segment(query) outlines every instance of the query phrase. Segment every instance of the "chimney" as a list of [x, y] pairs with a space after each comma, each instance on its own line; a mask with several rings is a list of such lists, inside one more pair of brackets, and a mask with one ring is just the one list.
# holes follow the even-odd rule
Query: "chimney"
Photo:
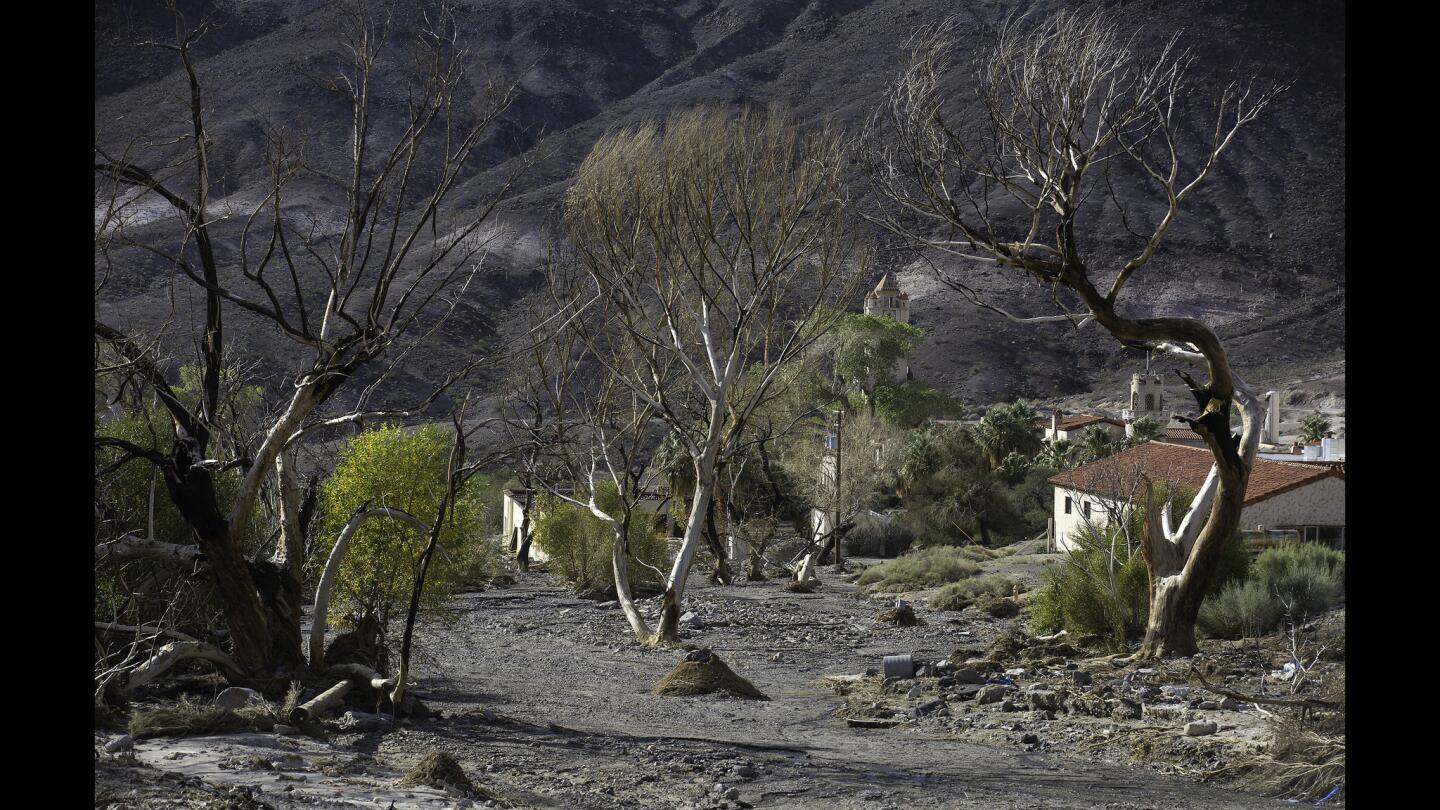
[[1279, 436], [1278, 432], [1279, 418], [1279, 396], [1277, 391], [1272, 390], [1266, 393], [1267, 409], [1262, 434], [1262, 440], [1268, 444], [1277, 444]]
[[1057, 408], [1052, 410], [1051, 429], [1050, 439], [1054, 441], [1058, 439], [1058, 428], [1061, 411]]

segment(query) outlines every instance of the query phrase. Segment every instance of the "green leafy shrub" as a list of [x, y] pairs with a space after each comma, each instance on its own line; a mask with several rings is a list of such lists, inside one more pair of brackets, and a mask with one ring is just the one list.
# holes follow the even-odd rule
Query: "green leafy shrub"
[[[427, 524], [433, 521], [446, 488], [452, 438], [441, 426], [433, 424], [414, 430], [396, 426], [378, 426], [352, 438], [342, 450], [334, 473], [322, 484], [321, 509], [324, 530], [316, 544], [317, 566], [323, 566], [342, 528], [362, 505], [402, 509]], [[341, 564], [331, 605], [331, 621], [346, 628], [369, 616], [386, 628], [394, 615], [402, 615], [410, 600], [416, 568], [429, 536], [410, 523], [387, 517], [371, 517], [358, 527]], [[438, 606], [461, 585], [488, 578], [498, 570], [504, 554], [497, 538], [485, 531], [487, 510], [499, 508], [479, 499], [480, 488], [467, 485], [451, 507], [427, 576], [422, 605], [428, 609]]]
[[[615, 534], [608, 524], [587, 510], [550, 496], [539, 498], [539, 513], [534, 525], [533, 543], [548, 555], [551, 572], [581, 592], [607, 588], [613, 584], [613, 553]], [[629, 566], [632, 585], [657, 584], [662, 580], [659, 573], [668, 563], [668, 539], [657, 529], [648, 512], [634, 512], [632, 516], [627, 539], [630, 559], [642, 564]], [[597, 493], [597, 505], [608, 514], [617, 515], [621, 512], [618, 491], [613, 482], [602, 482]]]
[[870, 592], [891, 592], [936, 587], [967, 579], [980, 571], [976, 559], [988, 559], [986, 550], [971, 546], [964, 547], [936, 546], [913, 551], [895, 559], [866, 569], [856, 584]]
[[1076, 533], [1080, 547], [1070, 552], [1067, 561], [1047, 567], [1042, 573], [1044, 584], [1030, 602], [1030, 627], [1033, 632], [1050, 633], [1064, 629], [1073, 634], [1095, 634], [1109, 639], [1119, 648], [1129, 639], [1143, 633], [1148, 618], [1149, 602], [1149, 578], [1143, 556], [1139, 550], [1128, 550], [1123, 540], [1117, 543], [1113, 563], [1110, 558], [1110, 532], [1119, 531], [1113, 527], [1105, 529], [1086, 527]]
[[971, 578], [943, 586], [936, 595], [929, 600], [929, 607], [933, 610], [956, 610], [961, 609], [982, 595], [1001, 597], [1011, 596], [1014, 592], [1017, 584], [1012, 578], [997, 574]]

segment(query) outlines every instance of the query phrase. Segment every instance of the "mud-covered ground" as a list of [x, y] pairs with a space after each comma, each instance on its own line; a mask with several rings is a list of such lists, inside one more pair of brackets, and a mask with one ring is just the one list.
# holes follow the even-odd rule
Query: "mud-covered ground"
[[[96, 767], [109, 791], [96, 807], [170, 807], [124, 794], [124, 784], [158, 778], [147, 766], [202, 779], [235, 801], [197, 807], [371, 807], [379, 810], [468, 806], [559, 808], [1066, 808], [1275, 807], [1277, 800], [1194, 779], [1265, 739], [1263, 714], [1247, 704], [1222, 708], [1217, 697], [1185, 685], [1191, 661], [1146, 666], [1095, 650], [1062, 657], [1064, 638], [1026, 658], [998, 662], [993, 644], [1025, 617], [999, 620], [980, 611], [932, 612], [915, 600], [923, 625], [902, 628], [878, 620], [883, 604], [855, 597], [855, 587], [822, 570], [825, 585], [815, 594], [789, 593], [779, 581], [720, 587], [693, 580], [684, 607], [698, 618], [687, 641], [710, 649], [772, 699], [757, 702], [725, 696], [658, 697], [650, 690], [686, 653], [636, 645], [617, 605], [575, 598], [540, 573], [522, 575], [514, 587], [457, 596], [445, 617], [423, 628], [418, 692], [439, 718], [399, 723], [361, 713], [330, 725], [325, 739], [264, 733], [138, 741], [133, 766], [104, 754]], [[452, 753], [485, 796], [469, 800], [432, 788], [396, 788], [395, 779], [431, 749]], [[1249, 660], [1228, 676], [1234, 689], [1263, 688], [1277, 652], [1205, 643], [1215, 657]], [[942, 666], [920, 677], [887, 683], [878, 674], [883, 656], [904, 653]], [[1189, 722], [1215, 722], [1212, 735], [1186, 736]], [[975, 662], [985, 684], [967, 683], [966, 660]]]

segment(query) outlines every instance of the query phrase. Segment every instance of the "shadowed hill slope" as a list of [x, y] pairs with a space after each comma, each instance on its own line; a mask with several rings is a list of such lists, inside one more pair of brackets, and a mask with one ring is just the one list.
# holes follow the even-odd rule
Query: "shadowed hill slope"
[[[904, 44], [917, 28], [953, 11], [974, 35], [960, 40], [962, 50], [984, 48], [988, 32], [1019, 4], [994, 0], [957, 4], [944, 0], [608, 0], [465, 0], [458, 16], [472, 55], [467, 72], [475, 96], [489, 77], [518, 77], [521, 95], [490, 139], [459, 200], [475, 201], [520, 161], [533, 161], [501, 213], [504, 233], [431, 354], [414, 362], [397, 385], [414, 388], [455, 356], [507, 335], [513, 303], [540, 283], [539, 266], [555, 236], [547, 223], [572, 171], [598, 136], [611, 127], [662, 115], [677, 105], [708, 102], [784, 105], [803, 122], [855, 131], [902, 64]], [[1107, 3], [1145, 26], [1142, 44], [1153, 45], [1177, 29], [1197, 54], [1195, 73], [1209, 81], [1234, 68], [1295, 81], [1292, 90], [1245, 132], [1128, 295], [1132, 312], [1202, 316], [1215, 325], [1249, 378], [1262, 384], [1270, 370], [1331, 362], [1344, 354], [1344, 22], [1341, 2], [1179, 0]], [[192, 19], [208, 14], [218, 25], [199, 45], [199, 66], [216, 154], [217, 198], [242, 209], [265, 193], [264, 127], [279, 126], [303, 139], [315, 159], [344, 150], [349, 115], [321, 85], [334, 59], [332, 27], [322, 0], [221, 0], [181, 3]], [[1096, 328], [1072, 335], [1062, 326], [1016, 327], [972, 308], [909, 256], [884, 251], [873, 275], [893, 268], [912, 299], [912, 321], [929, 333], [913, 365], [917, 377], [978, 404], [1016, 396], [1041, 397], [1078, 393], [1136, 361]], [[173, 39], [174, 23], [155, 2], [96, 4], [96, 139], [103, 147], [164, 159], [183, 149], [189, 91], [173, 54], [134, 42]], [[169, 321], [177, 353], [185, 353], [196, 297], [158, 260], [119, 268], [97, 304], [100, 317], [141, 332]], [[239, 350], [275, 372], [289, 371], [285, 341], [237, 312], [228, 326]], [[1024, 309], [1033, 292], [1014, 276], [993, 271], [976, 279], [976, 289]], [[1095, 246], [1100, 255], [1121, 255], [1129, 244], [1119, 221], [1104, 221]], [[318, 186], [292, 199], [298, 209], [322, 213], [337, 202]], [[404, 84], [383, 73], [374, 93], [381, 108], [404, 100]], [[238, 223], [220, 227], [221, 254], [233, 260], [238, 243]], [[1037, 14], [1077, 4], [1038, 2]], [[159, 146], [135, 146], [140, 135]], [[863, 182], [854, 193], [866, 205]], [[172, 227], [162, 215], [152, 227]]]

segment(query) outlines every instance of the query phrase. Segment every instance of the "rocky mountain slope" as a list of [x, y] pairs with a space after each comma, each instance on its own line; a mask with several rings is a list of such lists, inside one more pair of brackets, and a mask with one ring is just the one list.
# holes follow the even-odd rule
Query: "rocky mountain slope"
[[[598, 136], [611, 127], [659, 116], [679, 104], [748, 102], [789, 107], [802, 122], [854, 132], [900, 67], [905, 42], [918, 27], [954, 12], [974, 35], [960, 38], [960, 49], [983, 48], [987, 31], [1022, 4], [990, 0], [962, 4], [931, 0], [463, 0], [458, 16], [471, 52], [467, 74], [474, 94], [487, 78], [519, 78], [520, 96], [490, 141], [459, 199], [472, 203], [523, 160], [531, 162], [501, 212], [503, 235], [433, 351], [410, 366], [400, 386], [415, 387], [455, 358], [506, 336], [516, 302], [540, 283], [539, 265], [554, 238], [553, 210], [577, 164]], [[1144, 27], [1141, 46], [1151, 46], [1180, 28], [1197, 55], [1195, 73], [1212, 84], [1231, 68], [1294, 81], [1292, 88], [1240, 140], [1129, 294], [1129, 312], [1201, 316], [1212, 322], [1255, 384], [1343, 361], [1345, 340], [1344, 4], [1290, 0], [1106, 1]], [[192, 20], [208, 14], [219, 25], [197, 46], [216, 156], [217, 196], [242, 207], [260, 196], [267, 180], [261, 128], [278, 123], [305, 139], [307, 155], [337, 154], [349, 135], [343, 109], [316, 82], [334, 45], [323, 0], [191, 0], [180, 3]], [[893, 268], [912, 297], [912, 320], [929, 334], [913, 365], [916, 376], [980, 406], [997, 398], [1075, 396], [1144, 362], [1096, 328], [1013, 326], [969, 306], [910, 256], [883, 251], [872, 276]], [[160, 142], [135, 152], [156, 161], [184, 147], [188, 89], [173, 52], [134, 43], [174, 37], [174, 24], [156, 2], [96, 3], [95, 140], [110, 150]], [[186, 355], [198, 297], [158, 260], [118, 268], [96, 305], [101, 318], [143, 332], [168, 321], [177, 355]], [[288, 343], [237, 312], [228, 326], [237, 350], [273, 373], [294, 370]], [[978, 289], [1027, 311], [1039, 312], [1043, 293], [1013, 277], [996, 272], [973, 279]], [[403, 100], [404, 84], [383, 74], [374, 91], [381, 109]], [[1118, 223], [1105, 222], [1096, 248], [1119, 255], [1127, 244]], [[317, 188], [294, 204], [322, 213], [336, 202]], [[234, 257], [238, 222], [221, 226], [222, 254]], [[1038, 13], [1080, 4], [1049, 0], [1036, 4]], [[870, 204], [857, 172], [855, 196], [861, 206]], [[158, 235], [171, 226], [160, 216], [152, 226]]]

